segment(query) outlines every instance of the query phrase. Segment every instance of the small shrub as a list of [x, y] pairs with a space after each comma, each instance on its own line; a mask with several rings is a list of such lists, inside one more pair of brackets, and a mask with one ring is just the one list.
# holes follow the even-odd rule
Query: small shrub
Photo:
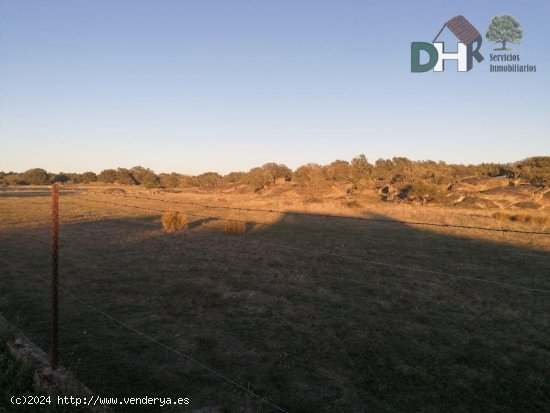
[[544, 216], [540, 216], [528, 214], [515, 214], [499, 211], [498, 211], [493, 214], [494, 218], [501, 221], [522, 222], [522, 223], [539, 225], [543, 226], [549, 223], [549, 217]]
[[320, 199], [330, 188], [330, 186], [326, 180], [321, 166], [313, 163], [309, 163], [300, 167], [294, 172], [293, 179], [298, 185], [301, 190], [306, 196], [306, 200]]
[[187, 217], [184, 215], [177, 212], [168, 212], [163, 215], [161, 219], [163, 228], [167, 232], [172, 232], [180, 230], [185, 229], [187, 224]]
[[440, 197], [442, 193], [441, 188], [437, 185], [431, 182], [423, 180], [419, 180], [414, 182], [410, 187], [410, 192], [409, 196], [412, 194], [421, 200], [422, 204], [424, 204], [430, 201], [432, 201]]
[[225, 225], [225, 231], [227, 234], [234, 235], [243, 235], [245, 232], [246, 227], [244, 222], [236, 221], [227, 221]]
[[357, 209], [362, 207], [362, 206], [356, 199], [352, 199], [350, 200], [345, 200], [343, 203], [343, 205], [351, 209]]
[[547, 225], [548, 224], [550, 220], [549, 217], [535, 216], [533, 218], [533, 222], [538, 225], [543, 226]]
[[116, 195], [122, 195], [127, 193], [126, 190], [125, 190], [121, 188], [108, 188], [101, 191], [105, 194]]

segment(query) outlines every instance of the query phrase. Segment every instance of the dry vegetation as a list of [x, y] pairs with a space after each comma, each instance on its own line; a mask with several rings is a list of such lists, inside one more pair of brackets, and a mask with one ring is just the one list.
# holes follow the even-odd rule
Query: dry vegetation
[[186, 228], [187, 224], [187, 217], [183, 214], [176, 212], [167, 212], [162, 215], [161, 220], [163, 229], [167, 232], [172, 232], [182, 230]]
[[548, 224], [549, 220], [549, 216], [540, 215], [536, 215], [521, 213], [510, 213], [501, 211], [497, 211], [492, 215], [495, 219], [503, 221], [521, 222], [529, 224], [531, 223], [544, 228]]
[[[282, 179], [256, 192], [236, 183], [220, 189], [169, 191], [125, 187], [125, 193], [64, 192], [61, 198], [61, 284], [79, 297], [129, 325], [211, 367], [291, 412], [436, 411], [541, 412], [550, 410], [550, 294], [479, 282], [471, 278], [550, 291], [550, 236], [325, 218], [321, 214], [539, 231], [548, 231], [548, 212], [544, 209], [526, 212], [503, 207], [485, 208], [381, 201], [381, 193], [365, 189], [350, 195], [336, 185], [316, 203], [296, 183]], [[117, 325], [67, 296], [62, 296], [62, 361], [98, 394], [190, 396], [191, 410], [206, 407], [232, 412], [273, 411], [202, 368]], [[49, 202], [47, 188], [0, 191], [0, 256], [30, 273], [47, 277], [49, 265]], [[47, 348], [48, 284], [5, 266], [0, 267], [0, 311], [43, 347]], [[225, 207], [243, 207], [237, 218], [229, 210], [130, 198], [121, 195], [142, 196]], [[93, 201], [123, 204], [175, 211], [167, 215]], [[185, 231], [166, 232], [176, 226], [185, 217]], [[285, 213], [244, 211], [248, 208], [288, 211]], [[463, 182], [463, 188], [488, 185]], [[292, 215], [290, 211], [305, 212], [304, 216]], [[96, 186], [91, 189], [100, 192], [107, 188]]]
[[244, 222], [243, 222], [231, 220], [225, 222], [225, 233], [232, 235], [243, 235], [245, 232], [246, 227]]

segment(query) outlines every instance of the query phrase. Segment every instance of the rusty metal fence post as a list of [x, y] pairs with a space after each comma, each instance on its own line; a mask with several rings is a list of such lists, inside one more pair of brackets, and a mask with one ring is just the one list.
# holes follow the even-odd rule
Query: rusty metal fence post
[[50, 366], [52, 370], [57, 370], [59, 362], [58, 343], [58, 248], [59, 238], [58, 234], [59, 220], [59, 191], [58, 184], [54, 183], [52, 186], [52, 191], [51, 208], [52, 214], [51, 239], [52, 243], [51, 272], [51, 325], [50, 348], [50, 352], [49, 356], [50, 360]]

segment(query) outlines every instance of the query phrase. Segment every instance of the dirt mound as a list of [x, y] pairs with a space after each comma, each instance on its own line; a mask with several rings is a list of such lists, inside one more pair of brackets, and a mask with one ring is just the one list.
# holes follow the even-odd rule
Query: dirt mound
[[538, 209], [542, 208], [542, 205], [532, 201], [523, 201], [525, 202], [520, 202], [513, 205], [513, 208], [524, 209]]
[[466, 184], [470, 186], [476, 187], [475, 189], [479, 191], [493, 188], [497, 188], [501, 187], [508, 186], [508, 179], [504, 178], [497, 178], [475, 177], [469, 177], [461, 180], [460, 184]]
[[121, 188], [108, 188], [102, 191], [105, 194], [109, 194], [113, 195], [120, 194], [125, 194], [127, 193], [126, 190], [125, 190]]
[[163, 188], [155, 191], [153, 192], [160, 194], [181, 193], [183, 192], [183, 191], [179, 189], [167, 188]]
[[493, 188], [483, 191], [484, 196], [485, 195], [513, 196], [520, 197], [532, 197], [540, 188], [530, 185], [517, 185], [515, 186], [510, 186], [495, 188]]
[[462, 183], [454, 183], [450, 185], [449, 185], [447, 189], [448, 191], [453, 192], [458, 192], [471, 191], [472, 189], [470, 185]]
[[466, 196], [460, 201], [453, 205], [473, 209], [481, 209], [498, 208], [498, 205], [492, 201], [488, 199], [483, 198], [474, 196]]
[[[529, 202], [534, 200], [534, 193], [539, 189], [530, 185], [519, 185], [517, 186], [510, 186], [498, 188], [494, 188], [480, 192], [479, 195], [495, 202], [498, 200], [508, 201], [508, 206], [523, 202]], [[502, 204], [502, 201], [497, 203]]]

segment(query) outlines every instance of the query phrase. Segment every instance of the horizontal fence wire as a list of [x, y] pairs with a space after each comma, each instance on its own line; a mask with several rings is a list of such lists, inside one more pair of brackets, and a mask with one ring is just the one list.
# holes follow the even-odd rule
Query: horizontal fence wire
[[[548, 232], [523, 231], [510, 229], [500, 229], [460, 225], [402, 221], [383, 219], [309, 213], [253, 208], [245, 208], [209, 205], [194, 202], [172, 201], [160, 198], [136, 196], [125, 194], [111, 194], [94, 191], [62, 191], [68, 194], [98, 194], [137, 200], [161, 202], [168, 204], [167, 209], [100, 200], [84, 196], [76, 199], [89, 202], [156, 213], [178, 213], [200, 218], [249, 224], [271, 227], [278, 227], [278, 223], [259, 222], [245, 219], [235, 218], [201, 214], [177, 209], [177, 205], [200, 207], [206, 209], [218, 209], [234, 211], [271, 213], [318, 218], [345, 219], [393, 224], [418, 225], [515, 233], [537, 235], [550, 235]], [[272, 242], [267, 240], [244, 237], [237, 237], [211, 231], [190, 231], [189, 235], [219, 239], [259, 247], [270, 247], [284, 251], [316, 257], [323, 256], [373, 266], [377, 266], [460, 280], [470, 281], [466, 284], [480, 283], [534, 293], [550, 294], [550, 290], [468, 276], [456, 273], [421, 268], [369, 259], [322, 249], [310, 249]], [[141, 337], [152, 344], [194, 364], [222, 380], [243, 391], [262, 404], [268, 405], [280, 412], [287, 412], [283, 408], [263, 397], [229, 377], [205, 364], [174, 346], [167, 345], [165, 340], [146, 330], [141, 330], [132, 326], [133, 322], [123, 321], [125, 317], [118, 318], [111, 313], [89, 303], [73, 293], [70, 289], [60, 286], [61, 293], [106, 319]], [[13, 241], [39, 245], [45, 242], [38, 238], [45, 238], [49, 229], [42, 220], [30, 224], [40, 224], [40, 228], [20, 228], [30, 230], [21, 238]], [[0, 257], [0, 261], [15, 271], [45, 282], [50, 281], [38, 274], [42, 272], [39, 268], [24, 269], [10, 261]], [[141, 221], [131, 220], [131, 214], [126, 218], [116, 218], [116, 221], [159, 228], [158, 224], [148, 219]], [[88, 216], [92, 221], [102, 215]], [[201, 352], [198, 359], [205, 358]], [[74, 221], [67, 219], [67, 224]]]
[[[132, 332], [142, 337], [148, 341], [191, 362], [221, 379], [245, 392], [251, 396], [283, 413], [288, 413], [286, 410], [259, 395], [220, 372], [195, 359], [187, 354], [165, 344], [158, 340], [100, 309], [77, 296], [67, 289], [59, 285], [59, 291], [75, 301], [87, 307], [93, 311]], [[14, 270], [18, 272], [49, 284], [49, 279], [30, 272], [23, 269], [0, 256], [0, 261]]]
[[[550, 235], [550, 232], [517, 230], [509, 228], [495, 228], [454, 224], [437, 223], [413, 221], [384, 219], [378, 218], [371, 218], [331, 214], [315, 213], [314, 217], [328, 218], [333, 219], [343, 219], [359, 221], [388, 223], [393, 224], [425, 226], [451, 228], [468, 229], [486, 231], [524, 234], [535, 235]], [[147, 197], [124, 194], [113, 194], [97, 191], [83, 190], [87, 193], [92, 193], [110, 196], [162, 202], [172, 204], [177, 204], [201, 207], [207, 209], [218, 209], [231, 210], [245, 212], [260, 212], [282, 214], [293, 216], [303, 216], [312, 217], [311, 213], [291, 211], [283, 211], [279, 210], [241, 207], [219, 206], [186, 201], [169, 200], [160, 198]]]
[[[357, 257], [345, 255], [323, 250], [311, 250], [273, 243], [262, 242], [263, 245], [285, 250], [301, 252], [306, 254], [321, 255], [378, 266], [411, 271], [447, 277], [472, 281], [504, 287], [518, 289], [526, 291], [550, 294], [550, 290], [543, 289], [502, 282], [463, 275], [428, 269], [411, 267], [398, 264], [393, 264]], [[277, 224], [272, 224], [221, 217], [204, 215], [173, 210], [146, 207], [96, 200], [88, 198], [81, 198], [88, 201], [96, 203], [129, 208], [153, 212], [170, 213], [181, 213], [192, 216], [203, 218], [245, 223], [252, 223], [262, 225], [274, 226]], [[254, 242], [252, 241], [221, 235], [207, 234], [226, 238], [243, 242]], [[204, 232], [197, 232], [203, 235]]]

